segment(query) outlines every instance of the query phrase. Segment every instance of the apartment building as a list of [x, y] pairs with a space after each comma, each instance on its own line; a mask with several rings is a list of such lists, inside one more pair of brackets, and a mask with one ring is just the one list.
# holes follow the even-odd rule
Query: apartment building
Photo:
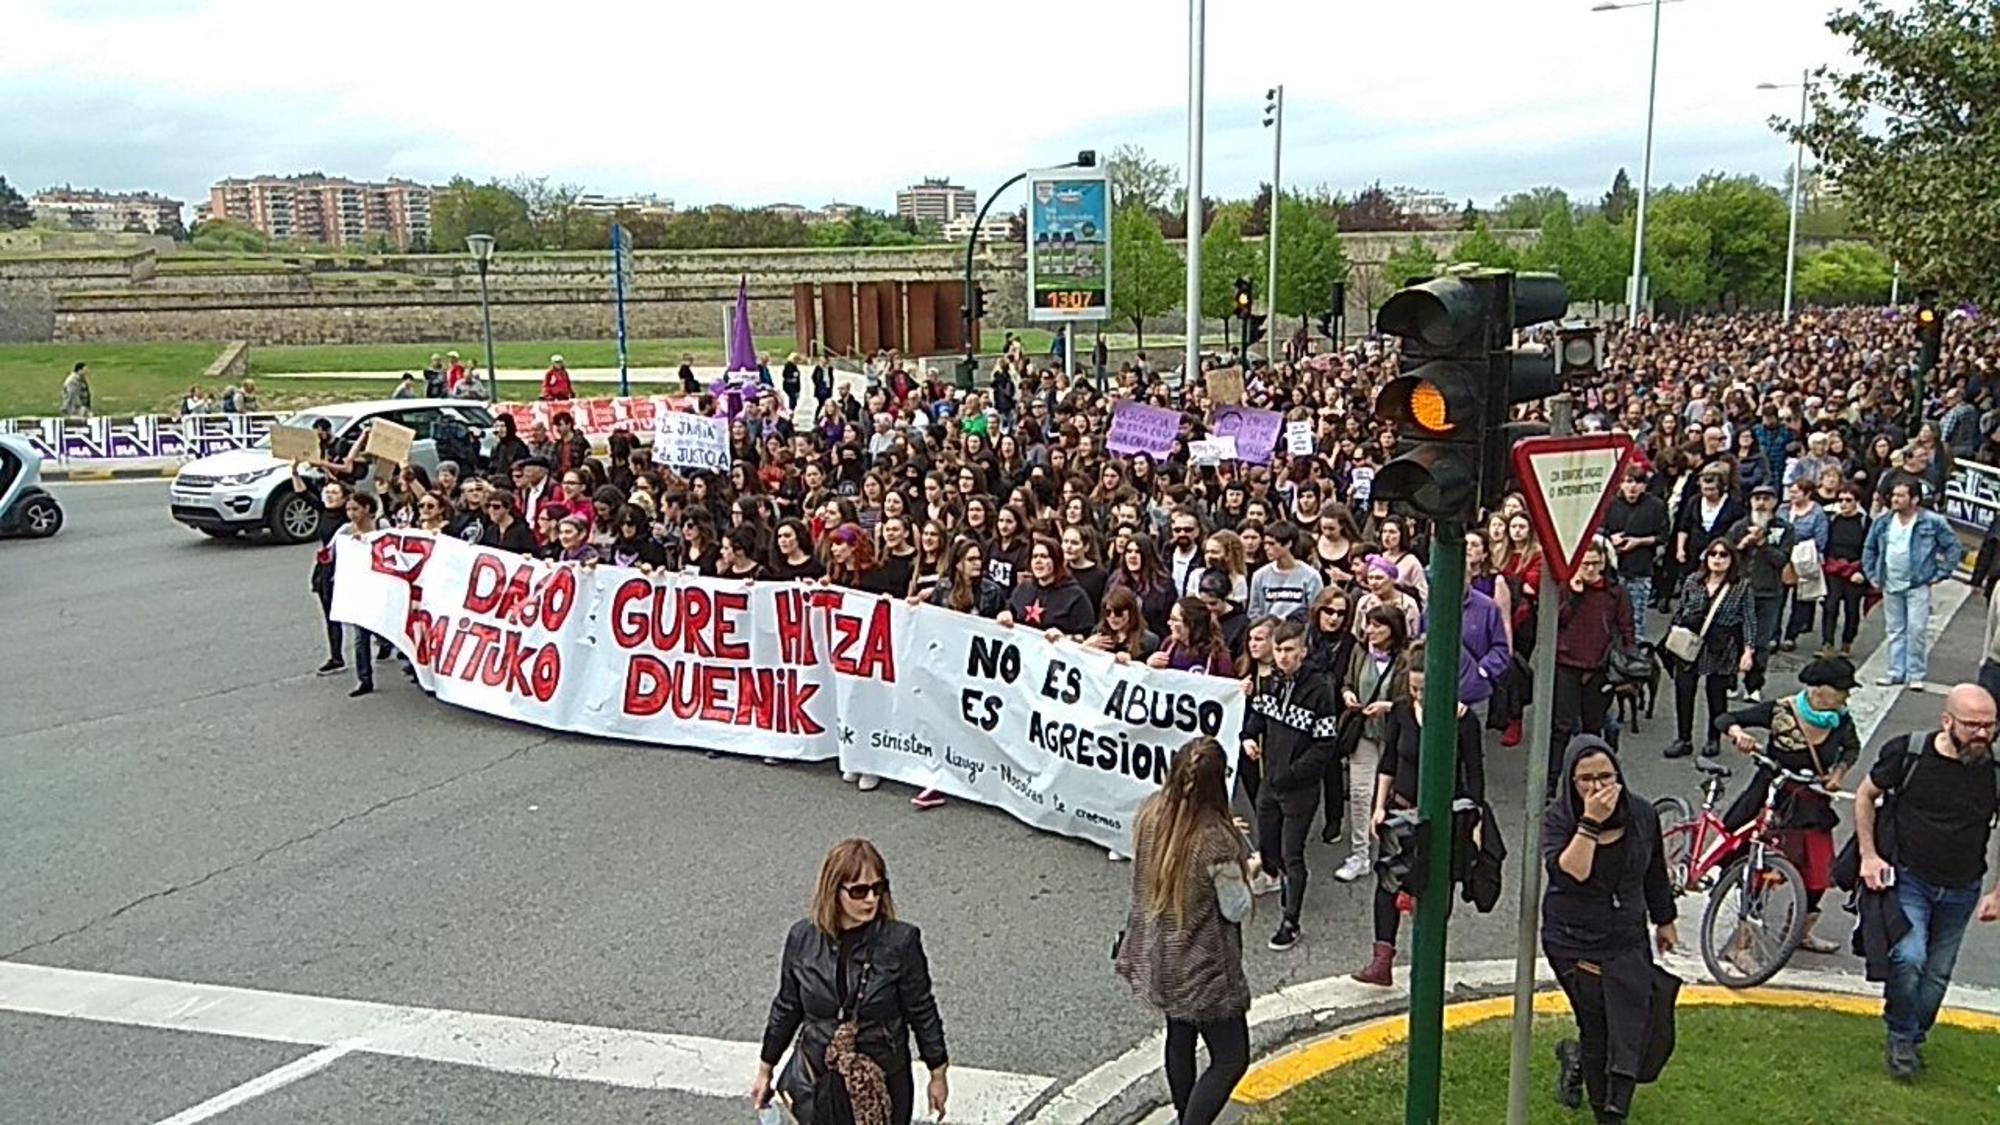
[[314, 242], [337, 247], [359, 247], [378, 234], [398, 250], [429, 244], [433, 188], [411, 181], [394, 179], [381, 183], [360, 182], [314, 174], [283, 177], [271, 176], [226, 179], [212, 186], [208, 214], [244, 223], [276, 241]]
[[148, 192], [119, 193], [64, 187], [47, 189], [31, 198], [30, 204], [36, 222], [76, 230], [177, 234], [182, 230], [184, 202]]
[[926, 178], [922, 182], [898, 192], [896, 198], [897, 216], [914, 220], [917, 224], [934, 223], [941, 226], [950, 222], [962, 214], [977, 213], [977, 193], [941, 178]]

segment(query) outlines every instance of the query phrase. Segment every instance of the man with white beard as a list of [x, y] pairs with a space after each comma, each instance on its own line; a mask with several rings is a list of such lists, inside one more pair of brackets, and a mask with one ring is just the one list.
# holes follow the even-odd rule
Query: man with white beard
[[1758, 646], [1754, 654], [1752, 667], [1744, 680], [1745, 698], [1759, 703], [1769, 656], [1778, 639], [1785, 594], [1784, 569], [1789, 565], [1796, 534], [1792, 526], [1777, 516], [1778, 498], [1776, 488], [1765, 482], [1752, 490], [1749, 515], [1735, 522], [1725, 533], [1743, 555], [1757, 621]]

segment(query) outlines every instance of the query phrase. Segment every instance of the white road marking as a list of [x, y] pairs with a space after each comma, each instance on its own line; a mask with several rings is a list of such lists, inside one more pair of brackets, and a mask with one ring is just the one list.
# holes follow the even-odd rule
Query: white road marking
[[[1850, 695], [1847, 708], [1854, 720], [1861, 744], [1866, 749], [1894, 704], [1907, 688], [1877, 686], [1874, 681], [1888, 673], [1888, 644], [1885, 636], [1869, 654], [1856, 671], [1859, 686]], [[1972, 588], [1962, 581], [1952, 580], [1933, 588], [1933, 596], [1926, 636], [1926, 651], [1934, 651], [1936, 643], [1969, 596]]]
[[[745, 1098], [758, 1060], [759, 1044], [711, 1038], [74, 970], [0, 961], [0, 1010], [117, 1024], [325, 1047], [352, 1042], [352, 1050], [421, 1061], [469, 1066], [498, 1072], [649, 1090], [669, 1090], [716, 1098]], [[1001, 1125], [1012, 1120], [1054, 1082], [1052, 1078], [953, 1065], [948, 1120]], [[928, 1077], [918, 1065], [918, 1091]]]
[[360, 1045], [358, 1041], [348, 1040], [324, 1048], [264, 1074], [161, 1121], [157, 1125], [195, 1125], [319, 1071], [353, 1051]]

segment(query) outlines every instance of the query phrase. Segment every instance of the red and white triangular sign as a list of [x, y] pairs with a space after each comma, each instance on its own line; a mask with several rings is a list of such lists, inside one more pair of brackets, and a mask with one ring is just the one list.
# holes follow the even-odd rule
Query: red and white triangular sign
[[1536, 437], [1518, 441], [1513, 451], [1513, 461], [1529, 514], [1542, 546], [1544, 563], [1558, 584], [1570, 581], [1587, 545], [1600, 528], [1634, 444], [1628, 435], [1608, 433], [1563, 437]]

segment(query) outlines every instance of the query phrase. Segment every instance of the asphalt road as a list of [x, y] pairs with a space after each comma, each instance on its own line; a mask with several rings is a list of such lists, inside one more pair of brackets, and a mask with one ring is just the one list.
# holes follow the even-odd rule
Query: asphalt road
[[[889, 857], [902, 915], [924, 927], [956, 1067], [1073, 1079], [1156, 1028], [1108, 970], [1107, 951], [1127, 904], [1130, 866], [965, 803], [916, 814], [893, 786], [868, 795], [840, 785], [832, 767], [784, 767], [545, 732], [435, 704], [388, 670], [375, 697], [348, 700], [349, 680], [312, 675], [324, 652], [316, 603], [306, 587], [310, 549], [211, 541], [171, 523], [161, 482], [57, 486], [71, 522], [52, 542], [0, 542], [0, 603], [8, 642], [0, 656], [0, 790], [0, 1118], [12, 1124], [159, 1122], [314, 1053], [319, 1039], [227, 1023], [229, 1004], [183, 1003], [173, 1009], [208, 1032], [160, 1029], [129, 1013], [172, 981], [406, 1006], [414, 1023], [469, 1030], [470, 1047], [423, 1045], [404, 1055], [352, 1054], [206, 1119], [228, 1122], [592, 1121], [743, 1122], [751, 1115], [725, 1094], [762, 1027], [784, 931], [799, 915], [825, 847], [847, 834], [873, 837]], [[1262, 948], [1276, 911], [1263, 903], [1246, 942], [1254, 991], [1353, 970], [1370, 944], [1368, 886], [1333, 883], [1337, 855], [1314, 840], [1304, 942], [1282, 956]], [[553, 1034], [530, 1020], [707, 1038], [719, 1074], [696, 1094], [670, 1081], [616, 1081], [617, 1051], [551, 1059], [546, 1069], [507, 1062], [492, 1041]], [[1693, 769], [1657, 757], [1671, 730], [1670, 699], [1624, 751], [1635, 791], [1695, 795]], [[1508, 894], [1495, 914], [1454, 916], [1453, 959], [1507, 956], [1515, 931], [1511, 862]], [[63, 975], [55, 988], [89, 1018], [48, 1015], [8, 999], [21, 965], [123, 975], [140, 982]], [[1932, 663], [1936, 679], [1972, 678], [1983, 606], [1975, 594], [1944, 636]], [[1493, 798], [1517, 852], [1525, 757], [1489, 743]], [[2000, 929], [1969, 934], [1957, 979], [2000, 984]], [[1875, 741], [1926, 722], [1939, 696], [1895, 697]], [[296, 1004], [244, 994], [245, 1020], [281, 1020]], [[458, 1012], [524, 1018], [503, 1035]]]

